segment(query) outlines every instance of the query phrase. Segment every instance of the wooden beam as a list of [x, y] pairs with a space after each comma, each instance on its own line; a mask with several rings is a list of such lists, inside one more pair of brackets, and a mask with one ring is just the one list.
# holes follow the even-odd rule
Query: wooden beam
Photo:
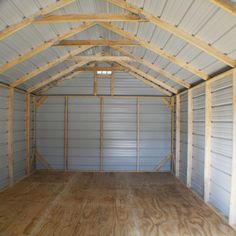
[[93, 80], [93, 95], [96, 96], [97, 94], [97, 78], [96, 73], [94, 73]]
[[32, 155], [31, 168], [35, 168], [35, 159], [36, 143], [37, 143], [36, 140], [36, 126], [37, 128], [36, 124], [37, 110], [36, 102], [36, 98], [34, 95], [33, 100], [33, 119], [32, 124], [33, 122], [32, 138]]
[[64, 170], [67, 171], [68, 171], [68, 96], [65, 97], [64, 106]]
[[114, 96], [115, 92], [115, 76], [113, 72], [111, 76], [110, 87], [110, 92], [111, 96]]
[[10, 88], [8, 94], [8, 169], [9, 185], [12, 186], [13, 186], [14, 180], [13, 171], [14, 167], [13, 154], [13, 129], [14, 123], [13, 125], [14, 109], [14, 88]]
[[37, 17], [42, 17], [67, 5], [70, 4], [76, 0], [59, 0], [49, 5], [48, 5], [39, 11], [30, 16], [23, 18], [23, 20], [7, 27], [1, 31], [0, 32], [0, 40], [6, 39], [6, 38], [24, 28], [31, 24]]
[[76, 65], [71, 66], [64, 70], [38, 83], [29, 88], [28, 88], [27, 92], [31, 93], [32, 92], [48, 84], [49, 83], [50, 83], [60, 78], [69, 74], [70, 73], [75, 74], [79, 74], [78, 70], [77, 72], [74, 72], [72, 71], [78, 67], [83, 66], [83, 65], [88, 63], [90, 61], [83, 61], [83, 62], [75, 64]]
[[[125, 1], [121, 0], [106, 0], [109, 2], [124, 9], [134, 13], [137, 14], [141, 14], [150, 22], [156, 26], [176, 36], [200, 49], [206, 53], [212, 56], [226, 64], [232, 67], [236, 67], [236, 62], [228, 56], [218, 50], [200, 39], [189, 33], [163, 20], [159, 17], [154, 16], [148, 12], [135, 6], [130, 4]], [[226, 0], [212, 0], [214, 3], [220, 5], [220, 6], [234, 14], [236, 14], [236, 5]], [[206, 77], [204, 76], [203, 80]]]
[[236, 6], [235, 2], [229, 1], [231, 0], [211, 0], [211, 2], [224, 10], [231, 14], [236, 15]]
[[146, 79], [171, 92], [175, 94], [178, 92], [176, 89], [159, 80], [157, 79], [159, 78], [155, 78], [150, 75], [147, 74], [141, 70], [125, 62], [119, 62], [119, 64], [131, 70], [131, 71], [136, 73], [140, 75]]
[[129, 72], [128, 73], [133, 76], [139, 80], [143, 82], [149, 86], [150, 86], [164, 94], [168, 96], [173, 96], [171, 95], [173, 94], [168, 91], [164, 89], [158, 85], [150, 81], [135, 73], [131, 71]]
[[23, 83], [29, 80], [43, 72], [60, 63], [64, 61], [70, 57], [74, 56], [83, 52], [93, 47], [91, 46], [83, 46], [70, 52], [54, 60], [53, 60], [46, 64], [30, 72], [11, 83], [11, 86], [14, 87], [18, 86]]
[[121, 61], [133, 61], [133, 59], [129, 57], [123, 56], [75, 56], [71, 58], [73, 59], [71, 60], [82, 61], [86, 60], [93, 61], [116, 61], [114, 62]]
[[0, 73], [2, 73], [10, 69], [20, 63], [38, 54], [52, 46], [59, 41], [73, 36], [74, 35], [79, 33], [95, 25], [95, 23], [86, 23], [76, 28], [70, 30], [53, 39], [38, 46], [16, 58], [13, 59], [7, 63], [6, 63], [1, 66], [0, 67]]
[[36, 108], [38, 108], [49, 98], [46, 96], [42, 97], [39, 97], [36, 101]]
[[136, 171], [139, 172], [140, 170], [140, 101], [138, 97], [136, 99]]
[[175, 159], [174, 146], [174, 142], [175, 136], [174, 138], [175, 130], [175, 123], [174, 125], [175, 119], [175, 106], [174, 108], [175, 102], [175, 98], [173, 95], [171, 98], [171, 103], [170, 101], [171, 105], [171, 172], [174, 176], [175, 170]]
[[206, 80], [210, 77], [205, 73], [203, 72], [191, 65], [181, 59], [176, 57], [172, 55], [168, 52], [163, 50], [164, 49], [159, 48], [156, 46], [128, 32], [113, 24], [105, 23], [99, 23], [101, 26], [111, 31], [121, 35], [124, 37], [131, 39], [129, 40], [134, 40], [139, 42], [141, 46], [163, 57], [173, 63], [176, 64], [185, 69], [196, 75], [205, 80]]
[[49, 170], [52, 169], [51, 165], [49, 164], [45, 158], [43, 158], [43, 156], [36, 150], [35, 152], [35, 156], [38, 161], [47, 169]]
[[236, 144], [235, 146], [236, 142], [236, 69], [234, 69], [233, 74], [233, 117], [233, 126], [232, 149], [232, 164], [231, 183], [231, 189], [230, 194], [231, 192], [230, 198], [229, 217], [229, 224], [234, 225], [236, 225]]
[[129, 53], [127, 50], [120, 47], [118, 47], [112, 46], [112, 48], [129, 57], [134, 59], [135, 60], [139, 63], [145, 66], [162, 75], [178, 84], [179, 84], [186, 88], [190, 88], [192, 86], [189, 83], [181, 79], [174, 75], [173, 75], [169, 72], [159, 67], [148, 61], [138, 57], [133, 54]]
[[117, 40], [99, 39], [95, 39], [93, 40], [63, 40], [54, 45], [55, 46], [86, 46], [84, 45], [93, 46], [130, 46], [135, 46], [140, 45], [139, 43], [134, 40], [126, 40], [128, 39], [121, 40]]
[[100, 171], [103, 171], [104, 170], [103, 157], [104, 141], [104, 131], [103, 133], [104, 129], [103, 125], [104, 117], [104, 99], [102, 96], [100, 99]]
[[33, 21], [34, 24], [46, 24], [65, 23], [88, 22], [136, 22], [140, 22], [147, 21], [146, 19], [139, 16], [140, 15], [128, 14], [124, 14], [104, 13], [98, 13], [94, 14], [74, 14], [54, 15], [50, 15], [41, 17]]
[[159, 162], [157, 166], [154, 167], [154, 170], [158, 172], [159, 172], [162, 167], [163, 167], [166, 162], [167, 162], [171, 159], [171, 155], [169, 155], [163, 159]]
[[168, 109], [171, 109], [171, 104], [169, 100], [170, 99], [164, 98], [162, 98], [163, 103], [167, 106]]
[[25, 131], [26, 150], [26, 175], [29, 175], [31, 171], [31, 167], [30, 152], [30, 117], [31, 119], [30, 111], [30, 107], [31, 103], [30, 94], [28, 93], [26, 93], [25, 98]]
[[180, 154], [180, 96], [178, 93], [176, 96], [176, 145], [175, 162], [175, 173], [176, 177], [179, 177], [179, 170]]
[[118, 71], [122, 72], [123, 71], [127, 71], [127, 69], [123, 67], [119, 66], [104, 67], [94, 66], [88, 66], [84, 67], [81, 67], [75, 70], [78, 71], [92, 71], [90, 72], [95, 71], [110, 71], [115, 72], [113, 71]]
[[192, 90], [188, 90], [188, 136], [187, 153], [187, 187], [191, 188], [191, 184], [192, 170], [192, 164], [193, 146], [192, 148], [193, 142], [193, 103]]
[[211, 143], [212, 123], [212, 102], [211, 85], [210, 83], [206, 83], [205, 94], [205, 147], [204, 166], [204, 201], [207, 202], [209, 201], [210, 193], [210, 177], [211, 153]]

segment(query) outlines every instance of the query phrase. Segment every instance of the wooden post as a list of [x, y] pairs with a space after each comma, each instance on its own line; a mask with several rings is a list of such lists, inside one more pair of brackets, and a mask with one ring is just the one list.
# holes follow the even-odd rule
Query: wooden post
[[33, 99], [33, 108], [34, 106], [33, 111], [33, 127], [32, 140], [33, 138], [32, 143], [33, 143], [32, 148], [32, 162], [31, 166], [33, 165], [35, 169], [36, 165], [36, 160], [35, 156], [36, 150], [36, 122], [37, 106], [37, 100], [35, 96]]
[[236, 69], [234, 69], [233, 72], [233, 126], [232, 149], [233, 147], [232, 154], [232, 164], [231, 183], [231, 194], [230, 199], [229, 218], [229, 224], [234, 225], [236, 225], [236, 144], [235, 146], [236, 142]]
[[68, 96], [65, 97], [64, 115], [64, 170], [67, 171], [68, 171]]
[[26, 148], [26, 175], [29, 175], [31, 171], [31, 167], [30, 152], [30, 116], [30, 95], [28, 92], [25, 96], [25, 104], [26, 108], [25, 113], [25, 130]]
[[94, 72], [93, 83], [94, 81], [93, 88], [93, 95], [96, 96], [97, 94], [97, 79], [96, 72]]
[[103, 171], [103, 150], [104, 142], [103, 144], [104, 137], [103, 128], [105, 127], [103, 127], [104, 111], [104, 99], [102, 96], [100, 99], [100, 171]]
[[193, 105], [192, 90], [188, 90], [188, 137], [187, 158], [187, 187], [191, 188], [192, 167], [192, 149], [193, 131]]
[[211, 85], [210, 81], [208, 82], [206, 82], [205, 95], [205, 143], [204, 170], [204, 201], [207, 202], [209, 201], [210, 189], [210, 174], [211, 154], [211, 142], [212, 122], [212, 102]]
[[14, 166], [13, 157], [13, 125], [14, 107], [14, 88], [9, 88], [8, 101], [8, 171], [9, 181], [9, 185], [12, 186], [14, 181], [13, 170], [13, 164]]
[[136, 171], [139, 172], [140, 170], [140, 104], [139, 97], [137, 97], [136, 102]]
[[112, 72], [111, 79], [111, 87], [110, 88], [111, 96], [114, 96], [114, 91], [115, 81], [115, 77], [114, 72]]
[[175, 164], [175, 160], [174, 155], [175, 157], [174, 150], [174, 99], [176, 98], [172, 97], [171, 98], [171, 171], [173, 175], [174, 173]]
[[176, 177], [179, 177], [179, 170], [180, 154], [180, 95], [178, 95], [180, 94], [176, 95], [176, 148], [175, 161], [176, 159], [175, 166], [175, 173]]

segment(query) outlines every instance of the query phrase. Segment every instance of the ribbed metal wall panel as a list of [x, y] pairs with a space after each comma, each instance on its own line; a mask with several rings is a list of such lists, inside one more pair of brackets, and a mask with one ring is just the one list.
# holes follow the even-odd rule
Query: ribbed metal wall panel
[[111, 93], [110, 89], [111, 83], [111, 78], [97, 78], [97, 94], [100, 95], [110, 95]]
[[103, 161], [104, 165], [103, 167], [105, 171], [136, 171], [136, 99], [116, 99], [108, 98], [104, 100], [104, 125], [103, 123], [104, 131], [104, 140]]
[[187, 92], [180, 94], [180, 153], [179, 172], [179, 177], [182, 182], [186, 184], [187, 178], [187, 156], [188, 132], [188, 96]]
[[14, 95], [14, 99], [13, 130], [13, 152], [14, 168], [13, 173], [14, 171], [14, 181], [16, 181], [22, 178], [25, 174], [26, 153], [26, 141], [25, 136], [26, 132], [25, 127], [25, 107], [26, 109], [25, 102], [25, 94], [15, 91]]
[[192, 90], [193, 104], [193, 122], [192, 151], [192, 169], [191, 184], [191, 188], [202, 197], [203, 197], [204, 191], [204, 162], [205, 140], [205, 83], [204, 85]]
[[212, 126], [211, 149], [211, 167], [210, 171], [211, 175], [210, 190], [210, 203], [220, 210], [224, 215], [228, 216], [229, 212], [230, 196], [231, 171], [232, 157], [232, 129], [233, 131], [232, 120], [233, 115], [232, 112], [232, 77], [228, 77], [223, 79], [218, 80], [212, 83]]
[[8, 125], [8, 117], [7, 119], [8, 111], [8, 99], [7, 101], [8, 95], [8, 89], [1, 87], [0, 88], [0, 189], [5, 187], [7, 186], [9, 181], [8, 176], [8, 160], [7, 162], [8, 156], [8, 133], [7, 129]]
[[[140, 171], [153, 171], [155, 167], [159, 164], [159, 162], [171, 154], [171, 114], [170, 109], [165, 105], [161, 99], [140, 99]], [[159, 170], [162, 171], [170, 171], [170, 160]]]
[[100, 167], [100, 98], [83, 98], [69, 97], [69, 104], [68, 143], [68, 150], [69, 170], [82, 170], [99, 171]]
[[[64, 97], [58, 97], [56, 98], [48, 98], [37, 110], [36, 124], [37, 126], [36, 138], [37, 142], [37, 150], [48, 162], [54, 169], [64, 169]], [[37, 169], [44, 168], [41, 163], [37, 162]]]

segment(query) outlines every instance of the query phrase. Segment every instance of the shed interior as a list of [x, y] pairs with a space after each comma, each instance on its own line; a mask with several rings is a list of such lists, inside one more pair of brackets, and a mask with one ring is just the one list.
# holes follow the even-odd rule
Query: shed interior
[[227, 236], [236, 235], [236, 58], [236, 4], [234, 0], [85, 0], [0, 0], [0, 236], [29, 235], [200, 235]]

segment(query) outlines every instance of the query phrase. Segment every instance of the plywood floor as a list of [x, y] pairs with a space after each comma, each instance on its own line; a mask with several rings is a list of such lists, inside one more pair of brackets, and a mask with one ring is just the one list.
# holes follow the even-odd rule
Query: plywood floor
[[82, 236], [91, 235], [99, 235], [104, 236], [109, 235], [128, 236], [137, 235], [172, 235], [176, 236], [191, 235], [204, 236], [208, 235], [219, 236], [228, 235], [226, 236], [236, 235], [236, 233], [226, 224], [211, 210], [169, 174], [165, 173], [82, 173], [38, 172], [19, 183], [12, 188], [0, 193], [0, 235], [7, 236], [25, 235], [62, 236], [78, 235]]

